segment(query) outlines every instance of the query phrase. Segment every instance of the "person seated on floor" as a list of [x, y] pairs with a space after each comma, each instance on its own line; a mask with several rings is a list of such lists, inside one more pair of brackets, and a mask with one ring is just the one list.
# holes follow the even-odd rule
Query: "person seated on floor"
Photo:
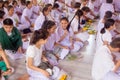
[[0, 28], [0, 42], [3, 50], [10, 50], [8, 51], [23, 53], [22, 46], [22, 40], [20, 32], [18, 31], [16, 27], [13, 26], [13, 22], [10, 18], [6, 18], [3, 22], [3, 26], [4, 27]]
[[116, 73], [114, 72], [115, 70], [115, 65], [116, 67], [115, 63], [116, 64], [114, 60], [114, 55], [113, 57], [114, 53], [113, 55], [114, 52], [119, 52], [120, 50], [120, 37], [116, 38], [113, 40], [112, 41], [110, 44], [102, 46], [97, 50], [95, 56], [94, 57], [92, 69], [92, 74], [93, 80], [120, 80], [120, 75], [117, 75], [120, 73]]
[[49, 9], [46, 7], [44, 7], [42, 11], [38, 17], [36, 18], [34, 26], [34, 30], [38, 30], [42, 28], [41, 27], [44, 21], [47, 20], [47, 16], [49, 13]]
[[[13, 68], [11, 67], [9, 62], [4, 51], [3, 52], [2, 48], [0, 48], [0, 69], [1, 73], [0, 76], [0, 80], [5, 80], [4, 79], [5, 77], [7, 79], [8, 78], [7, 75], [11, 74], [13, 72]], [[1, 78], [2, 78], [2, 79], [1, 79]]]
[[89, 2], [91, 1], [87, 0], [82, 0], [80, 9], [84, 8], [85, 10], [85, 7], [88, 7], [90, 11], [89, 12], [87, 15], [86, 13], [86, 17], [92, 19], [94, 19], [96, 17], [94, 13], [94, 12], [91, 7], [92, 7], [95, 5], [93, 3], [92, 6], [90, 5], [89, 7]]
[[47, 71], [37, 67], [40, 65], [42, 57], [42, 45], [46, 43], [48, 36], [48, 32], [42, 31], [44, 30], [38, 30], [40, 31], [36, 30], [33, 34], [30, 41], [30, 45], [27, 49], [26, 54], [26, 63], [27, 71], [30, 76], [29, 80], [35, 80], [33, 79], [37, 80], [41, 80], [39, 79], [44, 80], [50, 80], [48, 79], [49, 77], [49, 73]]
[[6, 14], [5, 18], [9, 18], [12, 19], [13, 23], [15, 27], [18, 27], [18, 25], [20, 22], [20, 20], [16, 13], [15, 14], [14, 7], [10, 5], [8, 7], [8, 14]]
[[74, 35], [75, 37], [74, 33], [69, 25], [69, 21], [67, 17], [64, 17], [60, 19], [60, 26], [57, 31], [57, 32], [59, 35], [58, 34], [58, 39], [57, 44], [61, 45], [59, 46], [61, 47], [65, 50], [69, 50], [66, 52], [60, 53], [60, 58], [64, 59], [68, 54], [69, 52], [74, 53], [80, 50], [80, 48], [84, 47], [83, 46], [83, 43], [79, 41], [76, 41]]
[[29, 76], [29, 80], [50, 80], [50, 75], [53, 79], [54, 78], [57, 72], [55, 72], [60, 70], [55, 66], [51, 66], [46, 58], [43, 54], [43, 46], [46, 42], [49, 35], [49, 34], [46, 30], [42, 29], [41, 29], [39, 30], [34, 31], [33, 35], [32, 36], [30, 42], [30, 44], [26, 52], [26, 63], [27, 71], [30, 77]]
[[50, 64], [55, 65], [59, 64], [57, 62], [57, 57], [54, 52], [54, 48], [57, 40], [56, 39], [56, 34], [55, 29], [56, 31], [56, 26], [55, 22], [54, 22], [50, 20], [45, 20], [42, 26], [42, 30], [43, 29], [49, 32], [49, 36], [47, 40], [47, 41], [44, 46], [44, 51], [43, 49], [45, 57], [47, 58], [50, 63]]
[[96, 50], [100, 48], [98, 47], [104, 46], [102, 45], [107, 45], [111, 42], [113, 37], [111, 31], [114, 30], [115, 26], [115, 20], [111, 19], [107, 19], [104, 24], [104, 27], [100, 30], [101, 31], [97, 33], [96, 42]]
[[[26, 4], [26, 8], [23, 10], [21, 18], [21, 24], [24, 25], [24, 26], [23, 30], [26, 29], [30, 30], [30, 27], [33, 26], [35, 19], [32, 19], [32, 13], [33, 15], [32, 8], [32, 2], [31, 1], [27, 1]], [[23, 32], [24, 32], [25, 31], [23, 31]], [[30, 32], [30, 31], [29, 30], [29, 32]], [[27, 33], [27, 32], [26, 31], [26, 33]]]
[[88, 33], [85, 31], [83, 31], [83, 29], [81, 19], [83, 19], [84, 12], [85, 13], [87, 13], [80, 10], [78, 10], [75, 14], [75, 15], [71, 21], [70, 22], [70, 26], [73, 32], [75, 37], [74, 38], [75, 40], [83, 43], [83, 45], [85, 41], [86, 42], [89, 37]]

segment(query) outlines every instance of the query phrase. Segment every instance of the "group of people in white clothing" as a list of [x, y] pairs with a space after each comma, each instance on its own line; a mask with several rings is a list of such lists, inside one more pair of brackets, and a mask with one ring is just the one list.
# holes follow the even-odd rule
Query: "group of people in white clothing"
[[[29, 76], [28, 79], [31, 80], [57, 80], [59, 74], [62, 69], [59, 66], [59, 60], [63, 60], [71, 53], [75, 53], [79, 51], [84, 47], [85, 43], [89, 38], [89, 34], [88, 33], [84, 28], [84, 27], [87, 23], [87, 21], [92, 20], [99, 20], [98, 23], [95, 28], [96, 28], [96, 45], [95, 49], [96, 49], [94, 56], [92, 70], [92, 76], [93, 80], [120, 80], [120, 75], [119, 71], [120, 63], [119, 58], [117, 58], [120, 54], [120, 39], [119, 35], [120, 33], [116, 28], [115, 24], [120, 22], [120, 4], [119, 6], [120, 1], [118, 0], [4, 0], [0, 0], [0, 38], [4, 38], [5, 39], [0, 39], [1, 46], [0, 53], [0, 57], [4, 59], [0, 59], [0, 64], [5, 64], [0, 66], [0, 80], [4, 80], [4, 78], [8, 79], [10, 78], [5, 76], [12, 73], [12, 68], [11, 68], [6, 56], [3, 54], [9, 54], [5, 51], [8, 50], [15, 53], [16, 51], [20, 52], [25, 53], [26, 59], [26, 66], [27, 72]], [[24, 43], [23, 36], [27, 36], [28, 34], [30, 37], [30, 33], [32, 34], [29, 40], [28, 41], [29, 43], [25, 51], [23, 48]], [[5, 42], [6, 37], [9, 42], [8, 46]], [[5, 71], [1, 66], [3, 66], [7, 69]], [[11, 49], [10, 45], [13, 45], [11, 46], [15, 49]], [[16, 47], [14, 48], [17, 44], [18, 45], [16, 49]], [[25, 37], [26, 40], [29, 37]], [[117, 56], [115, 55], [117, 52]]]

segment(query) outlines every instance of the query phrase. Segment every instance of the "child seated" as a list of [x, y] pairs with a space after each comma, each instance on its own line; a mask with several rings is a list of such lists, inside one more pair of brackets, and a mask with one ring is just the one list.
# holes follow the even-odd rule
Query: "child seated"
[[61, 58], [62, 56], [63, 58], [63, 59], [67, 56], [69, 52], [76, 52], [82, 47], [82, 43], [78, 41], [75, 41], [74, 39], [74, 35], [70, 26], [68, 26], [69, 22], [67, 18], [66, 17], [62, 17], [64, 18], [61, 18], [60, 23], [61, 23], [60, 27], [59, 27], [57, 32], [59, 35], [58, 36], [58, 40], [57, 44], [63, 49], [70, 51], [68, 52], [61, 53], [59, 54]]
[[23, 11], [21, 18], [21, 24], [25, 25], [24, 26], [23, 30], [24, 29], [30, 29], [31, 26], [33, 26], [35, 19], [32, 19], [32, 12], [33, 14], [32, 9], [32, 2], [31, 1], [27, 1], [26, 3], [26, 7]]
[[46, 43], [48, 36], [48, 32], [46, 32], [43, 30], [38, 30], [40, 31], [36, 31], [34, 32], [30, 41], [30, 45], [27, 50], [26, 53], [26, 62], [27, 60], [26, 65], [28, 73], [30, 76], [29, 80], [35, 80], [33, 79], [37, 80], [41, 80], [39, 79], [44, 80], [49, 80], [49, 75], [50, 75], [47, 71], [37, 67], [40, 65], [42, 58], [42, 45]]
[[0, 42], [3, 50], [10, 50], [8, 51], [13, 52], [11, 55], [14, 53], [18, 52], [19, 53], [23, 53], [22, 46], [22, 42], [21, 35], [17, 29], [17, 28], [13, 26], [13, 22], [10, 18], [6, 18], [3, 22], [3, 26], [4, 27], [0, 28]]
[[[54, 70], [57, 71], [55, 70], [59, 71], [60, 70], [56, 67], [51, 68], [53, 67], [51, 66], [50, 68], [50, 65], [47, 63], [49, 63], [45, 56], [42, 54], [43, 50], [43, 46], [46, 42], [49, 35], [49, 34], [46, 30], [42, 29], [38, 30], [36, 30], [33, 34], [30, 41], [30, 45], [27, 50], [26, 53], [26, 61], [27, 61], [26, 63], [27, 71], [30, 76], [29, 80], [49, 80], [50, 78], [50, 76], [54, 76], [55, 75]], [[47, 67], [46, 64], [47, 64], [48, 64]], [[53, 75], [52, 73], [53, 70]], [[49, 67], [48, 66], [49, 65]]]

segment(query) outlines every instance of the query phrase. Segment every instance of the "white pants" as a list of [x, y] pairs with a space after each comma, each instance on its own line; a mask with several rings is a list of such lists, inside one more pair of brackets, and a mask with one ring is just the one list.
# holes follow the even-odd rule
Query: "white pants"
[[[42, 73], [32, 70], [28, 68], [27, 67], [27, 71], [29, 75], [30, 75], [29, 80], [51, 80], [42, 74]], [[54, 66], [52, 70], [53, 71], [53, 75], [51, 77], [52, 79], [56, 79], [59, 75], [60, 73], [60, 69], [56, 66]]]
[[77, 38], [83, 41], [84, 42], [88, 40], [89, 36], [88, 32], [81, 32], [83, 33], [79, 33], [75, 35], [75, 38]]
[[39, 72], [29, 69], [27, 69], [28, 74], [30, 75], [29, 80], [48, 80], [50, 79], [46, 77], [46, 76]]
[[60, 59], [64, 59], [68, 54], [69, 53], [69, 49], [64, 49], [59, 47], [55, 47], [54, 52], [54, 53], [59, 55], [60, 57]]
[[74, 41], [74, 49], [71, 50], [71, 52], [76, 52], [80, 50], [83, 46], [84, 44], [81, 42], [76, 41], [75, 43]]

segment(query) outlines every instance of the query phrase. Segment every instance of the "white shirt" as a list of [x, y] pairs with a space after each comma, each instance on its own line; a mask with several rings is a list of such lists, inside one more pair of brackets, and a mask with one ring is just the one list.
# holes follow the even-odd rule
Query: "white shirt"
[[103, 47], [103, 41], [107, 41], [108, 43], [109, 44], [112, 40], [112, 33], [111, 35], [110, 31], [107, 30], [106, 29], [104, 34], [102, 34], [99, 32], [98, 32], [96, 40], [97, 41], [96, 44], [96, 49], [99, 49], [102, 45]]
[[94, 57], [92, 69], [92, 77], [96, 80], [102, 80], [102, 78], [104, 78], [108, 72], [112, 71], [115, 65], [113, 61], [113, 58], [109, 49], [107, 46], [103, 46], [98, 50], [97, 51]]
[[40, 13], [40, 14], [36, 20], [35, 21], [34, 30], [39, 30], [40, 29], [42, 25], [45, 20], [45, 15], [44, 17], [43, 13]]
[[55, 42], [57, 41], [56, 38], [56, 34], [54, 33], [55, 34], [51, 34], [51, 36], [49, 36], [47, 41], [45, 45], [44, 46], [45, 50], [54, 50]]
[[114, 0], [115, 9], [116, 11], [120, 11], [120, 0]]
[[15, 24], [18, 22], [20, 22], [18, 15], [14, 13], [12, 16], [6, 15], [6, 18], [9, 18], [13, 20], [13, 23], [15, 27], [19, 27]]
[[90, 1], [88, 2], [88, 6], [94, 13], [94, 2]]
[[55, 2], [59, 5], [59, 9], [62, 10], [64, 6], [65, 7], [66, 6], [62, 3], [58, 1]]
[[4, 7], [5, 16], [6, 15], [8, 14], [8, 9]]
[[66, 4], [70, 6], [71, 6], [72, 0], [65, 0], [65, 4]]
[[18, 6], [14, 7], [14, 12], [17, 13], [15, 12], [20, 12], [20, 8], [21, 7]]
[[[73, 36], [69, 33], [71, 32], [67, 32], [67, 34], [62, 41], [58, 42], [63, 46], [71, 47], [69, 46], [71, 46], [70, 37]], [[58, 34], [59, 38], [60, 39], [61, 39], [65, 32], [66, 31], [62, 29], [64, 28], [60, 27], [58, 28], [58, 32], [59, 36]]]
[[[33, 13], [34, 11], [35, 12], [39, 14], [40, 10], [40, 6], [38, 5], [33, 5], [32, 7]], [[36, 15], [35, 13], [34, 12], [32, 18], [33, 16], [33, 19], [35, 19], [40, 15]]]
[[73, 31], [74, 32], [78, 32], [78, 19], [74, 18], [72, 22], [71, 23], [71, 27]]
[[53, 19], [54, 18], [55, 21], [59, 23], [60, 19], [60, 12], [58, 10], [54, 9], [51, 11], [51, 15]]
[[21, 12], [22, 13], [26, 7], [25, 5], [19, 4], [19, 12]]
[[99, 21], [97, 27], [97, 31], [100, 32], [103, 27], [104, 29], [104, 25], [103, 21], [102, 23], [103, 19], [99, 19], [101, 20]]
[[53, 5], [54, 5], [54, 0], [49, 0], [49, 3]]
[[108, 11], [114, 12], [114, 8], [113, 4], [103, 3], [100, 8], [100, 18], [104, 18], [105, 12]]
[[26, 7], [23, 11], [21, 19], [22, 24], [23, 23], [27, 21], [25, 18], [25, 16], [27, 16], [29, 20], [30, 18], [31, 20], [32, 14], [32, 9], [33, 8], [29, 9]]
[[26, 60], [27, 62], [29, 57], [32, 58], [33, 58], [33, 62], [34, 66], [39, 66], [40, 62], [41, 64], [42, 51], [42, 45], [40, 49], [35, 46], [36, 45], [33, 45], [29, 46], [26, 52]]

